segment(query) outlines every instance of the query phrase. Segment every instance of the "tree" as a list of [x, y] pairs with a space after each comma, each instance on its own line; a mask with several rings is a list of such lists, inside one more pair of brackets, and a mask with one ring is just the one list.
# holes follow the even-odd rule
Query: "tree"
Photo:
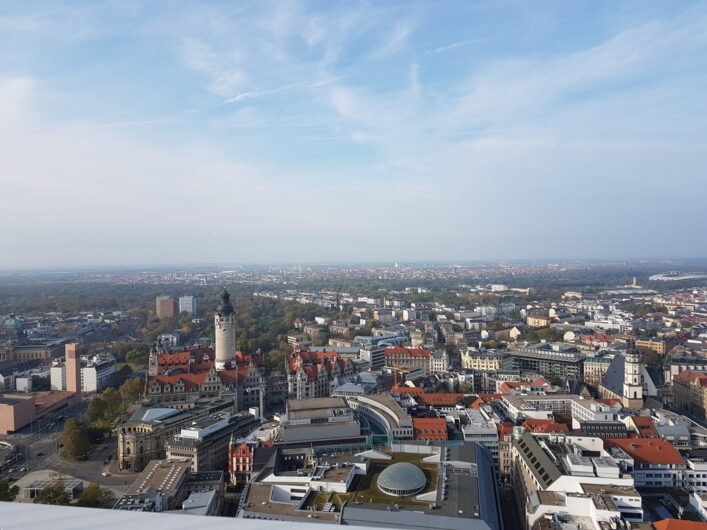
[[19, 492], [19, 486], [14, 486], [10, 487], [9, 483], [3, 480], [0, 480], [0, 501], [13, 501]]
[[104, 418], [108, 411], [108, 403], [101, 397], [95, 397], [90, 400], [85, 413], [89, 421], [93, 422]]
[[121, 386], [119, 390], [124, 400], [131, 402], [137, 401], [141, 396], [143, 392], [143, 381], [139, 378], [134, 378], [126, 380]]
[[56, 505], [68, 505], [70, 502], [70, 495], [65, 491], [64, 482], [60, 480], [53, 485], [43, 488], [37, 495], [34, 500], [34, 503]]
[[120, 392], [114, 388], [108, 388], [102, 393], [101, 397], [105, 402], [107, 407], [106, 414], [109, 418], [110, 417], [114, 416], [121, 412], [122, 408], [122, 397]]
[[112, 507], [115, 501], [113, 494], [109, 491], [103, 490], [96, 484], [92, 483], [84, 489], [76, 504], [78, 506], [87, 507], [108, 508]]
[[87, 427], [82, 423], [72, 418], [65, 422], [62, 437], [64, 448], [63, 456], [68, 459], [75, 460], [85, 460], [90, 450], [90, 441]]

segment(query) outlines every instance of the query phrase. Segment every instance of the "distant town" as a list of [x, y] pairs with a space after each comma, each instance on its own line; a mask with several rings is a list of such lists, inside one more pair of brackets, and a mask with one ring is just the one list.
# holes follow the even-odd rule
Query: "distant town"
[[211, 269], [3, 273], [0, 282], [0, 501], [273, 521], [370, 526], [382, 528], [575, 529], [667, 529], [676, 518], [707, 523], [707, 275], [699, 263], [560, 263], [246, 267]]

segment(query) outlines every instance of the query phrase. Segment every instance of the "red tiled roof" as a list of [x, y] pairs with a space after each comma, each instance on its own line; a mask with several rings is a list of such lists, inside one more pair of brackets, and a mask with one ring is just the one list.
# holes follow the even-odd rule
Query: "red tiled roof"
[[507, 394], [509, 393], [511, 389], [516, 388], [523, 386], [523, 383], [517, 382], [507, 381], [502, 384], [499, 389], [501, 394]]
[[652, 523], [656, 530], [707, 530], [707, 523], [686, 520], [672, 519], [666, 519]]
[[394, 385], [391, 389], [391, 393], [404, 394], [412, 394], [417, 395], [424, 394], [425, 390], [420, 387], [411, 387], [403, 385]]
[[658, 432], [653, 422], [649, 417], [643, 416], [632, 416], [631, 418], [638, 431], [639, 435], [643, 438], [658, 438]]
[[604, 444], [609, 447], [616, 446], [621, 448], [639, 464], [684, 464], [684, 459], [680, 454], [668, 441], [660, 439], [635, 438], [631, 439], [605, 439]]
[[410, 357], [430, 358], [430, 351], [418, 348], [392, 347], [390, 348], [386, 348], [384, 352], [385, 356], [402, 355], [406, 355]]
[[460, 402], [464, 395], [460, 393], [423, 393], [418, 396], [417, 399], [419, 403], [434, 406], [453, 406]]
[[567, 425], [557, 423], [551, 420], [529, 419], [524, 422], [523, 426], [529, 431], [537, 433], [548, 433], [569, 432]]
[[703, 387], [707, 387], [707, 375], [696, 373], [689, 370], [682, 372], [675, 376], [675, 379], [682, 381], [689, 384], [698, 384]]
[[417, 439], [439, 439], [446, 440], [448, 436], [445, 418], [413, 418], [412, 420], [415, 437]]
[[622, 402], [618, 399], [595, 399], [595, 401], [612, 407], [616, 405], [621, 403]]

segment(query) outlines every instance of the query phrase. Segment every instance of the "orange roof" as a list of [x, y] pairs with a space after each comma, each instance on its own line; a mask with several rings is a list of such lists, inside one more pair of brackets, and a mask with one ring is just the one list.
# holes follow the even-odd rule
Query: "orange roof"
[[499, 389], [502, 395], [503, 394], [507, 394], [509, 393], [511, 389], [516, 388], [523, 386], [523, 383], [517, 382], [507, 381], [502, 384]]
[[384, 352], [385, 356], [400, 355], [406, 355], [410, 357], [417, 357], [430, 358], [430, 351], [419, 348], [391, 347], [390, 348], [386, 348]]
[[602, 403], [608, 405], [612, 407], [622, 402], [618, 399], [595, 399], [596, 402]]
[[665, 519], [653, 523], [653, 526], [658, 530], [707, 530], [707, 523], [675, 519]]
[[445, 418], [413, 418], [412, 420], [415, 437], [417, 439], [441, 439], [446, 440], [448, 436]]
[[538, 379], [533, 382], [532, 382], [530, 386], [549, 386], [550, 384], [549, 382], [542, 378], [538, 378]]
[[682, 381], [689, 384], [698, 384], [703, 387], [707, 387], [707, 375], [693, 372], [689, 370], [682, 372], [675, 376], [675, 379]]
[[419, 403], [434, 406], [453, 406], [460, 402], [464, 395], [460, 393], [423, 393], [417, 397]]
[[660, 439], [644, 438], [633, 438], [631, 439], [605, 439], [605, 446], [618, 446], [634, 459], [635, 463], [644, 464], [684, 464], [684, 459], [680, 454], [668, 441]]
[[516, 426], [511, 422], [503, 422], [497, 425], [497, 429], [499, 434], [499, 439], [504, 440], [506, 436], [512, 435], [513, 428]]
[[417, 395], [424, 394], [425, 390], [420, 387], [411, 387], [403, 385], [394, 385], [391, 389], [391, 393], [404, 394], [413, 394]]
[[632, 416], [631, 418], [639, 433], [641, 437], [646, 438], [658, 438], [658, 432], [653, 422], [649, 417], [645, 416]]
[[558, 423], [551, 420], [529, 419], [524, 422], [523, 426], [531, 432], [540, 433], [548, 433], [569, 432], [567, 425]]

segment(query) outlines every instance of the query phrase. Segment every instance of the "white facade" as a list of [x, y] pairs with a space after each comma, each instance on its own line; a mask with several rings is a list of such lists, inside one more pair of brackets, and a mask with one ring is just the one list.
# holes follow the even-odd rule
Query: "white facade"
[[51, 390], [56, 390], [61, 391], [66, 389], [66, 373], [65, 368], [62, 364], [61, 366], [52, 366], [50, 369], [50, 386]]
[[215, 316], [215, 347], [216, 369], [221, 370], [225, 369], [227, 364], [232, 363], [235, 357], [236, 343], [236, 320], [235, 313], [221, 316], [217, 313]]
[[623, 397], [632, 400], [643, 400], [643, 383], [641, 380], [641, 356], [638, 352], [632, 351], [628, 351], [625, 357], [624, 379], [623, 392]]
[[577, 399], [571, 403], [572, 427], [579, 430], [581, 422], [594, 421], [600, 421], [605, 422], [614, 420], [615, 416], [610, 406], [590, 399]]
[[196, 297], [188, 295], [190, 296], [183, 296], [179, 298], [179, 309], [180, 313], [185, 312], [191, 315], [196, 315]]

